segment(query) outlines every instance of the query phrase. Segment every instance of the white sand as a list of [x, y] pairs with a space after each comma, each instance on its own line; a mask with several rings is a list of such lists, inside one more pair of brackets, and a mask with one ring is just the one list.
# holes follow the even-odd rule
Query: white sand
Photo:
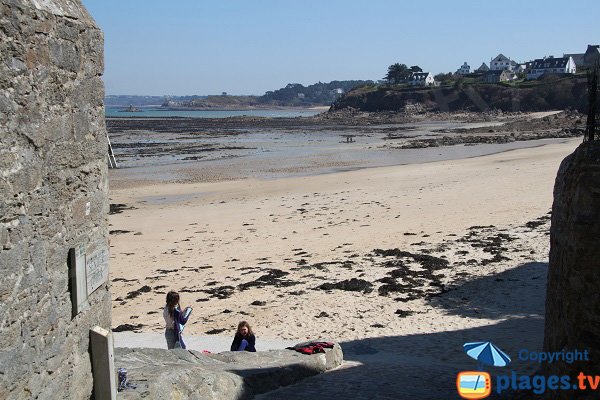
[[[447, 331], [489, 325], [513, 316], [539, 316], [543, 311], [543, 279], [513, 284], [523, 288], [514, 296], [494, 279], [482, 279], [531, 262], [547, 262], [548, 238], [543, 229], [534, 230], [523, 228], [524, 223], [545, 215], [550, 209], [555, 176], [561, 160], [579, 144], [580, 138], [562, 143], [461, 160], [368, 169], [325, 175], [273, 180], [247, 180], [211, 183], [154, 185], [111, 190], [111, 203], [123, 203], [137, 208], [110, 216], [111, 229], [127, 230], [132, 232], [111, 236], [111, 279], [127, 279], [112, 282], [113, 299], [121, 298], [147, 284], [153, 289], [125, 302], [113, 301], [113, 327], [124, 323], [145, 324], [143, 331], [160, 331], [163, 327], [161, 309], [168, 289], [182, 291], [182, 305], [192, 305], [195, 310], [186, 330], [188, 334], [200, 335], [214, 328], [226, 328], [220, 335], [231, 336], [240, 319], [247, 319], [261, 336], [300, 339], [322, 336], [341, 339]], [[443, 271], [441, 281], [447, 285], [459, 278], [471, 282], [437, 302], [422, 298], [407, 302], [394, 301], [398, 294], [379, 296], [375, 282], [390, 270], [376, 265], [385, 259], [369, 255], [375, 248], [417, 251], [434, 248], [432, 255], [447, 257], [453, 267]], [[454, 241], [467, 233], [468, 228], [475, 225], [493, 225], [517, 239], [507, 244], [509, 260], [482, 265], [480, 261], [491, 256], [468, 244]], [[212, 298], [201, 290], [228, 285], [235, 287], [264, 275], [269, 267], [291, 273], [285, 279], [302, 282], [294, 286], [234, 289], [232, 297], [223, 299]], [[320, 284], [358, 277], [374, 283], [374, 292], [366, 294], [356, 292], [311, 290]], [[463, 295], [470, 298], [469, 307], [496, 305], [495, 311], [472, 319], [451, 310]], [[545, 265], [515, 270], [515, 276], [535, 274], [545, 276]], [[348, 269], [339, 264], [308, 270], [306, 265], [331, 261], [354, 261]], [[419, 312], [401, 319], [395, 313], [396, 309], [411, 310]], [[459, 265], [467, 259], [477, 259], [476, 265]], [[256, 300], [265, 301], [265, 306], [249, 305]], [[434, 249], [445, 240], [447, 249]], [[457, 250], [469, 251], [468, 255], [456, 255]], [[322, 312], [329, 317], [314, 318]], [[301, 258], [307, 262], [298, 269]], [[423, 240], [426, 244], [410, 245]]]

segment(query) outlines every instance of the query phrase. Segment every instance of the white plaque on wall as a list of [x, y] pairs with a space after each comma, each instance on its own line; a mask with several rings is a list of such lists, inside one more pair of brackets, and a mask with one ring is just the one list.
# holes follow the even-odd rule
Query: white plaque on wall
[[95, 290], [108, 280], [109, 270], [109, 256], [108, 249], [104, 247], [100, 247], [90, 254], [86, 256], [86, 263], [85, 263], [87, 283], [87, 296], [91, 295]]
[[72, 315], [74, 316], [83, 310], [88, 307], [87, 296], [86, 271], [86, 251], [84, 245], [80, 245], [70, 249], [69, 260], [70, 260], [71, 288], [71, 299], [73, 307]]

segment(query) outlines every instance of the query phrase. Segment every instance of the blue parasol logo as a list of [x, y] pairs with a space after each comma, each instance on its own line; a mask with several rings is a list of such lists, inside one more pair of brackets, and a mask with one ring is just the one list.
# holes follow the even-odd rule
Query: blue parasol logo
[[499, 367], [505, 367], [511, 363], [511, 357], [508, 355], [499, 348], [490, 342], [473, 342], [471, 343], [465, 343], [463, 346], [464, 351], [472, 358], [478, 361], [480, 364], [485, 365]]

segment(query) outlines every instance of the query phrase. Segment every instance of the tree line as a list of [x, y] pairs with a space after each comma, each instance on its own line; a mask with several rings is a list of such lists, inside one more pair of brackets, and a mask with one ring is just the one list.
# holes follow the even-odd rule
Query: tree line
[[258, 98], [258, 102], [279, 105], [297, 105], [320, 104], [329, 104], [336, 100], [339, 96], [356, 87], [372, 84], [375, 82], [368, 80], [348, 80], [346, 81], [332, 81], [328, 83], [320, 82], [307, 86], [297, 83], [291, 83], [280, 89], [272, 91], [268, 91], [262, 96]]
[[414, 65], [409, 67], [405, 64], [400, 63], [396, 63], [389, 66], [387, 72], [386, 76], [384, 78], [388, 83], [392, 84], [396, 84], [404, 82], [408, 80], [413, 73], [418, 73], [424, 71], [418, 65]]

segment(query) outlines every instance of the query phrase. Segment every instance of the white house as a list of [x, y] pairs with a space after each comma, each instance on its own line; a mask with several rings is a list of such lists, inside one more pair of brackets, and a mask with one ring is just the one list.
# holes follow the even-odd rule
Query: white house
[[522, 64], [516, 63], [514, 63], [514, 67], [513, 67], [512, 71], [516, 73], [520, 73], [525, 72], [527, 68], [527, 64], [525, 63], [520, 63]]
[[431, 73], [427, 72], [419, 72], [417, 73], [412, 73], [408, 81], [409, 84], [415, 86], [431, 86], [435, 85], [435, 81], [433, 76]]
[[518, 64], [502, 54], [500, 54], [494, 58], [490, 62], [490, 70], [494, 71], [503, 70], [507, 70], [511, 71], [515, 70], [518, 66]]
[[466, 60], [463, 65], [458, 69], [456, 73], [460, 75], [466, 75], [470, 73], [470, 67], [467, 63]]
[[585, 53], [571, 53], [569, 54], [563, 54], [563, 58], [566, 58], [571, 57], [577, 66], [581, 66], [585, 65]]
[[531, 80], [536, 79], [545, 74], [572, 74], [576, 73], [576, 66], [573, 58], [569, 56], [570, 57], [563, 57], [559, 58], [549, 57], [534, 60], [528, 73], [527, 74], [527, 79]]

